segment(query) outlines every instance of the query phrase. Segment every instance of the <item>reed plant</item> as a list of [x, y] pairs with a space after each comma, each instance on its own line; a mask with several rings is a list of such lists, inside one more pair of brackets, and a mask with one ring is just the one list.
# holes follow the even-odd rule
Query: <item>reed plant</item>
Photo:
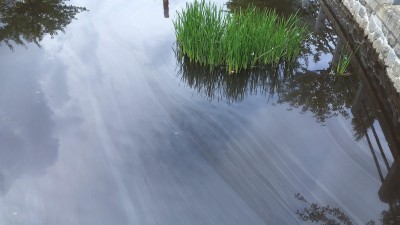
[[350, 56], [347, 54], [342, 54], [341, 53], [340, 58], [336, 67], [336, 73], [339, 75], [348, 75], [348, 73], [346, 73], [347, 69], [350, 64], [351, 60], [351, 56]]
[[[336, 74], [339, 75], [351, 75], [347, 71], [350, 64], [353, 56], [358, 50], [360, 46], [361, 45], [357, 45], [355, 49], [351, 51], [351, 47], [348, 43], [346, 46], [341, 49], [341, 52], [340, 57], [336, 66]], [[349, 52], [351, 53], [348, 53]]]
[[225, 12], [213, 3], [194, 1], [195, 2], [185, 4], [187, 8], [177, 13], [177, 18], [173, 21], [175, 29], [178, 47], [178, 52], [181, 57], [185, 55], [191, 60], [202, 65], [207, 65], [211, 68], [225, 66], [227, 71], [233, 71], [237, 72], [241, 69], [247, 69], [261, 64], [268, 65], [277, 65], [283, 60], [294, 60], [300, 51], [302, 42], [305, 38], [306, 34], [306, 27], [300, 24], [299, 18], [296, 14], [285, 18], [280, 18], [275, 11], [258, 9], [254, 7], [249, 7], [245, 9], [241, 9], [233, 13]]

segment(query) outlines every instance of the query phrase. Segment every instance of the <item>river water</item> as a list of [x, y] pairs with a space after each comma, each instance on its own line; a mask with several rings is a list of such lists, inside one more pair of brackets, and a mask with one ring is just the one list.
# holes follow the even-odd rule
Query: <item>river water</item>
[[[210, 74], [207, 69], [179, 63], [174, 53], [175, 37], [172, 20], [186, 2], [179, 0], [169, 2], [141, 0], [81, 0], [66, 3], [87, 8], [65, 27], [65, 31], [53, 36], [44, 35], [38, 46], [28, 41], [22, 46], [8, 39], [11, 47], [3, 42], [0, 47], [0, 224], [86, 225], [131, 224], [143, 225], [270, 224], [313, 224], [311, 219], [300, 219], [303, 209], [312, 206], [336, 208], [350, 219], [353, 224], [366, 224], [371, 219], [378, 223], [382, 212], [390, 207], [379, 200], [378, 193], [381, 183], [369, 146], [364, 134], [358, 130], [351, 108], [359, 81], [355, 76], [340, 77], [329, 74], [336, 39], [333, 31], [311, 33], [295, 66], [283, 64], [277, 69], [246, 72], [230, 75], [220, 73]], [[279, 13], [287, 14], [299, 10], [312, 31], [317, 11], [297, 1], [287, 0], [266, 6], [276, 7]], [[379, 125], [375, 120], [374, 125], [384, 151], [390, 153]], [[243, 3], [217, 1], [229, 9]]]

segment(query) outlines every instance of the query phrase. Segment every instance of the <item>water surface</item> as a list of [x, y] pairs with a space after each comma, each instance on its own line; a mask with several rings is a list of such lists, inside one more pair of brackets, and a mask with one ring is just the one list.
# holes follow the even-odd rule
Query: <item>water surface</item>
[[[12, 52], [7, 44], [1, 43], [0, 51], [0, 224], [97, 224], [167, 224], [176, 225], [199, 224], [312, 224], [301, 220], [296, 212], [309, 205], [294, 197], [298, 192], [309, 201], [324, 206], [336, 207], [350, 217], [354, 224], [364, 224], [371, 220], [378, 221], [382, 211], [389, 207], [380, 201], [377, 194], [381, 183], [364, 134], [356, 129], [350, 109], [359, 82], [354, 76], [339, 78], [329, 75], [332, 52], [335, 47], [335, 33], [312, 33], [296, 66], [282, 64], [279, 68], [229, 76], [223, 72], [212, 76], [203, 69], [178, 63], [174, 54], [175, 38], [171, 19], [186, 3], [182, 0], [169, 2], [169, 18], [165, 18], [165, 2], [138, 0], [69, 1], [68, 3], [89, 9], [80, 13], [57, 36], [44, 35], [39, 44], [27, 41], [22, 46], [14, 43]], [[301, 2], [292, 1], [284, 10], [277, 8], [283, 13], [296, 11]], [[375, 124], [385, 151], [389, 151], [379, 126]], [[305, 20], [315, 17], [316, 10], [303, 11]]]

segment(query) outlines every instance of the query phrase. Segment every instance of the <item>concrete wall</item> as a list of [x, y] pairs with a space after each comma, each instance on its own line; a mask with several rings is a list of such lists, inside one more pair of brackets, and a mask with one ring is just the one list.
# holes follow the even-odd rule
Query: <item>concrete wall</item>
[[364, 33], [372, 44], [381, 59], [387, 67], [386, 71], [388, 75], [393, 82], [399, 93], [400, 91], [400, 0], [342, 0], [343, 3], [364, 31]]

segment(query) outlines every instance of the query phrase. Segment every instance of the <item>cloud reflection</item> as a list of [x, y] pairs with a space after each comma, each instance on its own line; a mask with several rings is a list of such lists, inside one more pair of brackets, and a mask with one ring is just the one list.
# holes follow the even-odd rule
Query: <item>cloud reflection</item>
[[45, 97], [40, 91], [40, 87], [29, 68], [21, 68], [21, 73], [17, 74], [13, 73], [9, 73], [4, 69], [1, 70], [1, 79], [6, 82], [0, 82], [0, 113], [2, 117], [8, 119], [0, 121], [0, 194], [5, 195], [9, 190], [15, 180], [27, 174], [34, 175], [44, 173], [46, 169], [56, 161], [58, 155], [59, 141], [53, 136], [54, 122], [52, 118], [52, 113], [47, 104]]

